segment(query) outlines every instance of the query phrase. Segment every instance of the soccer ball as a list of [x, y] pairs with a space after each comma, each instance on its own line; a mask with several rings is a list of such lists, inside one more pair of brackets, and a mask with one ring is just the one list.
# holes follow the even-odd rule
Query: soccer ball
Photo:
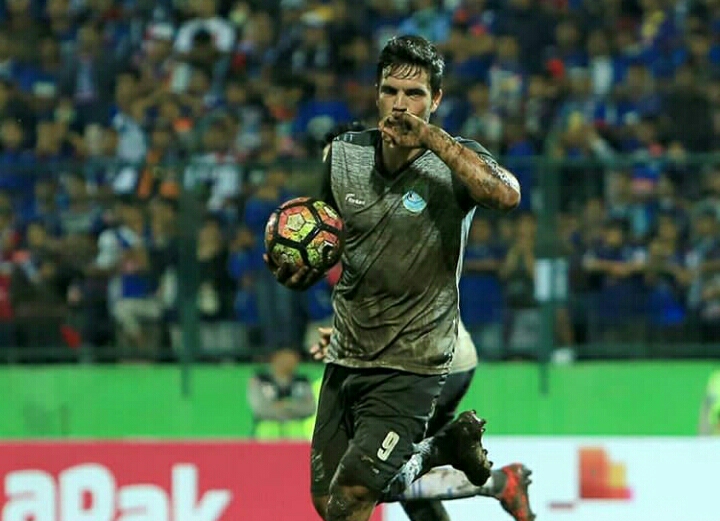
[[337, 212], [328, 204], [320, 200], [307, 197], [300, 197], [285, 202], [271, 214], [265, 229], [265, 246], [267, 254], [276, 265], [289, 265], [298, 268], [306, 266], [324, 273], [334, 266], [340, 259], [344, 243], [344, 224]]

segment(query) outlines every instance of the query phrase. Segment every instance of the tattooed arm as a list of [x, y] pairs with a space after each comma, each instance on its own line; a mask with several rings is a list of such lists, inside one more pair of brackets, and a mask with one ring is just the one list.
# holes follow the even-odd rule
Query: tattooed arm
[[459, 142], [443, 130], [410, 113], [404, 112], [400, 114], [392, 114], [381, 121], [379, 127], [383, 135], [383, 139], [395, 146], [414, 148], [425, 147], [434, 152], [451, 170], [466, 188], [474, 203], [490, 208], [507, 211], [514, 209], [519, 205], [521, 196], [520, 186], [515, 176], [501, 166], [477, 143], [468, 140], [468, 145], [473, 144], [477, 150], [473, 150]]
[[423, 134], [423, 141], [426, 147], [436, 154], [454, 173], [457, 177], [467, 188], [474, 202], [480, 205], [499, 210], [509, 211], [519, 206], [521, 195], [520, 185], [514, 175], [497, 163], [491, 156], [479, 153], [462, 144], [438, 127], [433, 125], [426, 125]]

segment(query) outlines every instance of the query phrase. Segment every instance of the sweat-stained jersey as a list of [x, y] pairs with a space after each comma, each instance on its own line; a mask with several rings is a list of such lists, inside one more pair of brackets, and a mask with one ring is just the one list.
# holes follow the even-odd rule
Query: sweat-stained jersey
[[[465, 243], [475, 206], [465, 186], [457, 180], [442, 160], [430, 151], [426, 151], [393, 175], [385, 172], [380, 156], [381, 136], [377, 129], [343, 134], [334, 141], [327, 163], [329, 171], [324, 198], [338, 210], [346, 226], [346, 244], [342, 257], [343, 273], [333, 292], [334, 328], [328, 351], [328, 362], [350, 367], [391, 368], [419, 374], [444, 374], [449, 369], [458, 332], [458, 282]], [[478, 153], [491, 157], [488, 151], [476, 142], [458, 138], [459, 142]]]

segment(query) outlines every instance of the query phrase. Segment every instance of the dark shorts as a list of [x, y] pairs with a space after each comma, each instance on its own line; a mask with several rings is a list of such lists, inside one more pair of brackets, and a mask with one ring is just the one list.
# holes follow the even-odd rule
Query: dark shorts
[[434, 413], [429, 422], [427, 430], [426, 436], [430, 436], [434, 435], [443, 427], [451, 422], [455, 417], [459, 405], [470, 387], [475, 370], [471, 370], [458, 373], [449, 374], [438, 398], [436, 407]]
[[379, 495], [413, 453], [413, 445], [423, 439], [446, 375], [421, 375], [386, 369], [356, 369], [330, 364], [325, 369], [319, 400], [311, 451], [311, 491], [314, 497], [328, 495], [333, 478], [341, 485], [366, 487]]

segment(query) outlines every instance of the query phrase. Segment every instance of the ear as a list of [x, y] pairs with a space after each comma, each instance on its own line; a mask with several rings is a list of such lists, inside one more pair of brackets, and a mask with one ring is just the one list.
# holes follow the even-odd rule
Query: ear
[[444, 90], [440, 89], [433, 95], [431, 106], [431, 113], [434, 113], [437, 109], [440, 103], [443, 96], [443, 91]]

